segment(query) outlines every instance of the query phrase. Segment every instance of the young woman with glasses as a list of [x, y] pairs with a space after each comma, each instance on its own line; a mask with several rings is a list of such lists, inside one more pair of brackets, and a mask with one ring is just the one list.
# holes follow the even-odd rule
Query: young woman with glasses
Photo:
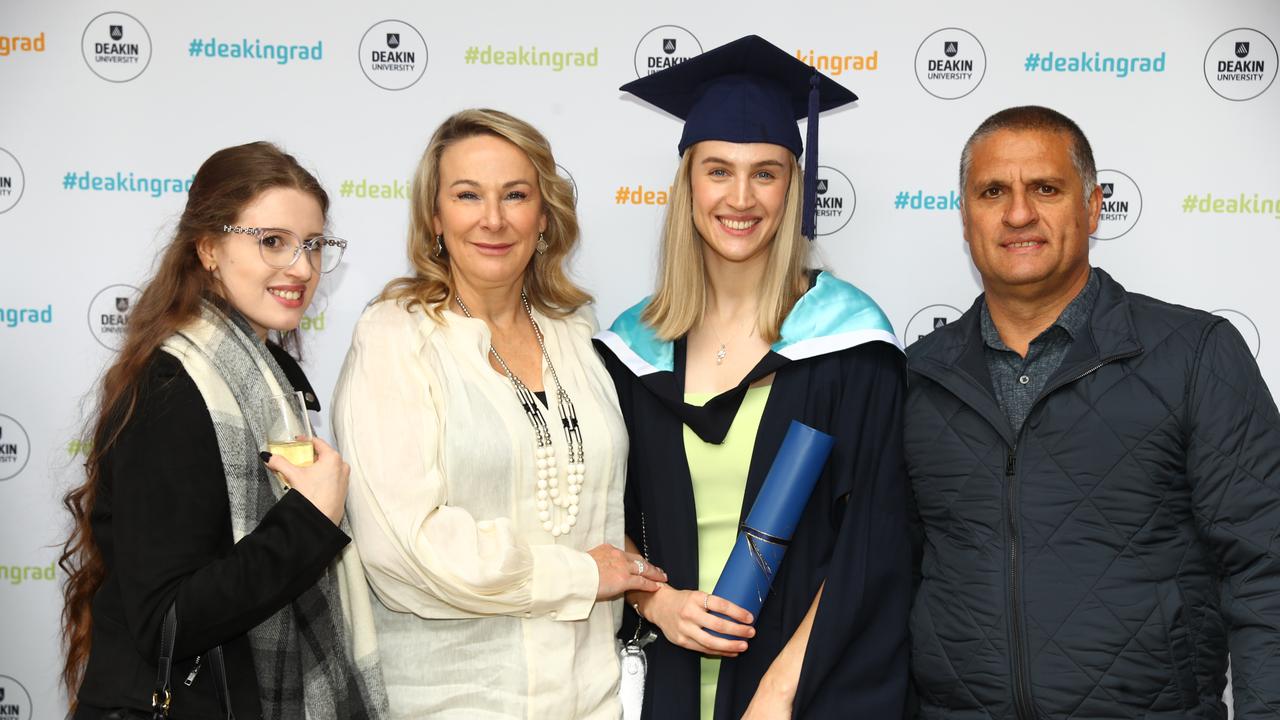
[[[92, 442], [84, 482], [64, 498], [74, 524], [59, 561], [69, 576], [64, 589], [65, 681], [74, 719], [171, 716], [177, 718], [381, 718], [385, 705], [363, 575], [342, 521], [349, 469], [335, 449], [314, 437], [315, 463], [303, 468], [259, 450], [264, 446], [264, 398], [301, 390], [311, 410], [319, 409], [302, 369], [284, 349], [314, 296], [321, 274], [336, 269], [347, 243], [324, 233], [329, 198], [316, 179], [292, 157], [271, 144], [260, 142], [220, 150], [199, 167], [176, 231], [133, 310], [124, 346], [103, 377], [89, 431]], [[171, 635], [172, 664], [167, 683], [160, 672], [162, 635]]]

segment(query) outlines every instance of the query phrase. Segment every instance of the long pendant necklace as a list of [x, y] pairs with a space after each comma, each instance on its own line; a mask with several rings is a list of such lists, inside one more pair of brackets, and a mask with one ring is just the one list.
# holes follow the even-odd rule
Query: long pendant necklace
[[[539, 407], [539, 400], [513, 372], [491, 343], [489, 350], [505, 373], [534, 430], [536, 440], [535, 459], [537, 474], [535, 501], [542, 527], [556, 537], [566, 534], [576, 525], [579, 513], [579, 498], [584, 478], [584, 453], [582, 435], [574, 406], [568, 394], [562, 386], [546, 348], [542, 333], [534, 318], [526, 295], [522, 290], [521, 301], [531, 324], [542, 355], [555, 383], [558, 410], [566, 438], [567, 456], [565, 484], [562, 491], [556, 454], [548, 425]], [[471, 312], [456, 293], [455, 300], [467, 318], [472, 318]]]

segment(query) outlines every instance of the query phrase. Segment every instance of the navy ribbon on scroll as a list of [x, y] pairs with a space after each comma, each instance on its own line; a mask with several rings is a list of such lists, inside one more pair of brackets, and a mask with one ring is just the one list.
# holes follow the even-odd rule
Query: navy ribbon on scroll
[[[769, 592], [800, 518], [835, 442], [831, 436], [793, 420], [747, 518], [741, 525], [738, 537], [713, 592], [750, 612], [756, 618]], [[707, 631], [717, 636], [734, 639], [713, 631]]]

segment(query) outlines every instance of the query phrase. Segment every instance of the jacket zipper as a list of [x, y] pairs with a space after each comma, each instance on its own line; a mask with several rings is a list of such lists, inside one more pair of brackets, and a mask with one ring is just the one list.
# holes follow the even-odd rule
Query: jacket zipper
[[193, 667], [184, 682], [184, 685], [188, 687], [192, 686], [201, 667], [202, 661], [202, 656], [196, 656]]
[[1024, 647], [1025, 643], [1022, 633], [1023, 618], [1018, 568], [1019, 532], [1017, 518], [1016, 445], [1008, 451], [1005, 471], [1008, 496], [1009, 549], [1010, 567], [1009, 571], [1011, 615], [1010, 626], [1012, 633], [1013, 667], [1013, 686], [1015, 710], [1018, 720], [1035, 720], [1036, 716], [1030, 701], [1031, 690], [1028, 678], [1029, 670]]
[[[1010, 623], [1012, 638], [1014, 684], [1013, 688], [1015, 712], [1019, 720], [1036, 720], [1038, 716], [1031, 700], [1032, 694], [1029, 679], [1029, 670], [1022, 630], [1023, 624], [1021, 594], [1018, 569], [1019, 540], [1020, 536], [1017, 513], [1017, 451], [1023, 428], [1019, 428], [1014, 446], [1008, 450], [1005, 469], [1008, 499], [1007, 520], [1009, 524], [1009, 541]], [[1042, 399], [1059, 388], [1078, 381], [1098, 370], [1108, 363], [1129, 356], [1121, 355], [1107, 358], [1071, 379], [1056, 384], [1040, 395]]]

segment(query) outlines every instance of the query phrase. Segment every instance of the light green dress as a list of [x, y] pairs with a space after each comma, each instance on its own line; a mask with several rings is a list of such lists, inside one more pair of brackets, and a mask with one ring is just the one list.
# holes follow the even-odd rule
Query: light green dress
[[[704, 442], [687, 426], [683, 427], [684, 444], [694, 495], [698, 532], [699, 590], [708, 593], [713, 591], [736, 539], [746, 482], [757, 433], [771, 387], [767, 385], [749, 389], [722, 444], [717, 445]], [[701, 719], [712, 720], [720, 662], [718, 658], [702, 657], [701, 662]], [[716, 393], [685, 393], [685, 403], [701, 406], [714, 397]]]

